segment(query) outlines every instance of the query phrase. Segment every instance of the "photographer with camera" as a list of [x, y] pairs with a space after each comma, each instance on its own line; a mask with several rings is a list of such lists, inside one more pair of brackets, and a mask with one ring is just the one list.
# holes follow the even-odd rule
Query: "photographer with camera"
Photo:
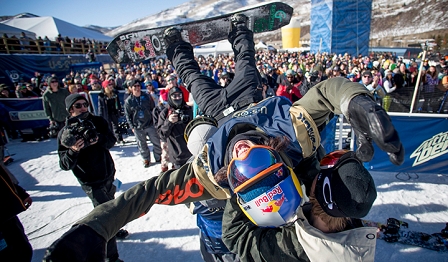
[[[66, 109], [69, 113], [65, 127], [58, 133], [58, 147], [59, 163], [62, 170], [71, 170], [78, 180], [82, 188], [90, 199], [95, 207], [99, 205], [115, 198], [116, 187], [113, 183], [115, 174], [115, 165], [109, 150], [116, 142], [116, 138], [114, 134], [110, 129], [108, 123], [103, 117], [94, 115], [88, 112], [89, 103], [84, 96], [77, 94], [71, 94], [65, 100]], [[120, 261], [116, 244], [116, 239], [114, 236], [107, 244], [107, 256], [110, 261]], [[127, 236], [128, 232], [122, 229], [118, 232], [117, 237], [123, 238]]]
[[168, 107], [164, 108], [162, 112], [159, 115], [157, 127], [158, 133], [161, 139], [166, 141], [168, 146], [168, 150], [170, 158], [170, 162], [173, 163], [176, 169], [181, 167], [192, 156], [187, 147], [187, 144], [184, 138], [184, 132], [187, 125], [192, 119], [193, 111], [191, 107], [187, 106], [183, 98], [182, 90], [178, 87], [173, 87], [169, 90], [168, 97]]

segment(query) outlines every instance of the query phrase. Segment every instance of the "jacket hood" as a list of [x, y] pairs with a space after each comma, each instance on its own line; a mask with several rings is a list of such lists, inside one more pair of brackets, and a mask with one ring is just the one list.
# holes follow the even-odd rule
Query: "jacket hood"
[[[180, 109], [186, 105], [186, 104], [183, 98], [183, 94], [182, 90], [178, 87], [172, 87], [169, 91], [168, 98], [168, 102], [171, 107], [175, 109]], [[177, 100], [172, 99], [171, 96], [171, 95], [175, 93], [180, 93], [182, 96], [182, 98]]]

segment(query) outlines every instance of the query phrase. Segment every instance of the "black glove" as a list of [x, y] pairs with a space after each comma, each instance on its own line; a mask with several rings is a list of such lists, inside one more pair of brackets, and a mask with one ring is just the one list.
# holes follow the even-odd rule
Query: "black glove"
[[46, 251], [43, 261], [46, 262], [55, 262], [96, 261], [105, 261], [106, 255], [106, 240], [89, 227], [84, 225], [78, 225], [73, 227], [52, 244]]
[[401, 165], [404, 161], [404, 150], [397, 132], [394, 127], [389, 116], [385, 110], [374, 102], [369, 96], [363, 95], [358, 95], [351, 100], [348, 107], [348, 120], [354, 129], [358, 139], [358, 148], [356, 152], [357, 157], [366, 163], [373, 158], [374, 151], [372, 143], [372, 139], [376, 143], [379, 148], [389, 154], [389, 158], [392, 163], [396, 165]]

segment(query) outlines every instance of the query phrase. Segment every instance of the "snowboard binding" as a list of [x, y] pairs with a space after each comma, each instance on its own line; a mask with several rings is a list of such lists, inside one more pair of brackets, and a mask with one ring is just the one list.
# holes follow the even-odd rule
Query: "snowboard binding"
[[408, 228], [408, 223], [399, 220], [394, 218], [388, 218], [387, 221], [386, 225], [382, 225], [381, 229], [384, 235], [384, 240], [387, 242], [397, 242], [400, 235], [399, 236], [399, 231], [400, 227]]

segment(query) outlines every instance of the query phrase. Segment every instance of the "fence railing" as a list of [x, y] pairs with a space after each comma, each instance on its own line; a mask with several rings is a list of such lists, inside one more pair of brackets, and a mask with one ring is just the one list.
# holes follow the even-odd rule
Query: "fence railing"
[[9, 38], [3, 37], [0, 40], [0, 53], [9, 54], [86, 54], [90, 48], [96, 54], [107, 54], [106, 47], [108, 43], [106, 42], [97, 42], [86, 44], [82, 42], [69, 43], [65, 42], [59, 42], [48, 40], [25, 40], [30, 44], [22, 44], [21, 41], [24, 41], [18, 38]]

